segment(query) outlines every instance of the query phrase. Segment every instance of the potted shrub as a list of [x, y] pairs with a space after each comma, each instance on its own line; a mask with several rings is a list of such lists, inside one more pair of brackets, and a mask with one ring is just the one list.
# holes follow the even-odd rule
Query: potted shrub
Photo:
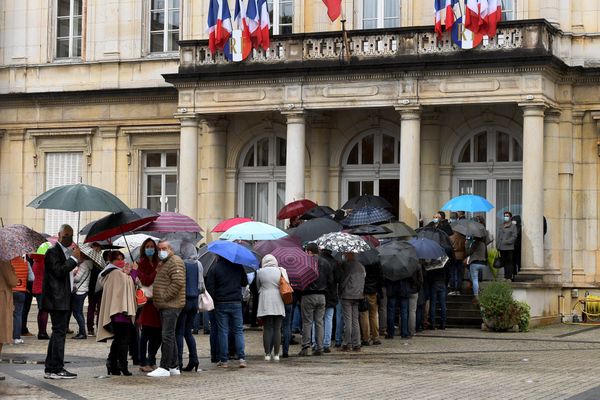
[[512, 288], [509, 283], [503, 282], [492, 282], [481, 291], [479, 298], [479, 303], [483, 321], [488, 329], [496, 331], [505, 331], [513, 328], [518, 325], [520, 331], [525, 331], [528, 329], [530, 316], [530, 308], [526, 303], [515, 301], [512, 296]]

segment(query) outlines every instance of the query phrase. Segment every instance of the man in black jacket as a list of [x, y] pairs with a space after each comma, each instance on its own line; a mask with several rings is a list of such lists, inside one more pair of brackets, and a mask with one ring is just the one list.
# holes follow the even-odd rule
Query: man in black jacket
[[72, 251], [70, 247], [73, 243], [73, 229], [68, 225], [62, 225], [59, 231], [57, 244], [47, 251], [44, 262], [45, 266], [42, 293], [42, 309], [48, 311], [51, 319], [52, 327], [52, 332], [47, 351], [47, 356], [45, 362], [45, 379], [71, 379], [76, 378], [76, 374], [64, 370], [64, 361], [65, 339], [71, 312], [71, 305], [72, 283], [71, 271], [76, 268], [81, 257], [80, 250], [76, 245]]
[[366, 273], [364, 291], [365, 299], [368, 309], [360, 312], [361, 346], [367, 346], [371, 344], [369, 341], [371, 339], [373, 345], [380, 345], [379, 334], [379, 324], [378, 301], [378, 297], [382, 297], [382, 289], [383, 279], [381, 269], [381, 263], [377, 262], [365, 265]]

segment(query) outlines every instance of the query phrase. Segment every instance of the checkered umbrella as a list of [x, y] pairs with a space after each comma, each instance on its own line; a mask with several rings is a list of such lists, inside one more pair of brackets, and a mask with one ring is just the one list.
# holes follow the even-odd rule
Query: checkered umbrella
[[33, 252], [41, 245], [46, 242], [45, 236], [23, 225], [17, 224], [13, 225], [9, 225], [0, 229], [0, 261], [8, 261], [16, 257]]
[[384, 208], [380, 208], [368, 206], [358, 209], [354, 210], [348, 217], [341, 221], [342, 224], [349, 227], [353, 227], [363, 225], [373, 224], [390, 221], [395, 216], [390, 212]]
[[81, 252], [91, 259], [95, 264], [100, 267], [104, 267], [105, 265], [104, 261], [102, 257], [102, 253], [92, 248], [90, 244], [84, 243], [79, 246]]
[[316, 243], [320, 248], [342, 253], [360, 253], [371, 249], [370, 245], [358, 236], [346, 233], [338, 232], [324, 234], [316, 240]]
[[295, 247], [281, 247], [272, 251], [271, 254], [277, 259], [279, 266], [284, 268], [287, 272], [292, 288], [299, 290], [304, 290], [319, 277], [317, 262], [316, 258], [306, 253], [302, 249]]

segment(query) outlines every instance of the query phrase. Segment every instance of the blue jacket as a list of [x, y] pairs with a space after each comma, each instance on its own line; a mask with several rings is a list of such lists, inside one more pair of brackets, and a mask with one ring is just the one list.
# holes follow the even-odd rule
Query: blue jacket
[[206, 288], [213, 299], [214, 303], [235, 302], [242, 302], [242, 288], [248, 285], [247, 276], [243, 266], [239, 264], [235, 264], [219, 256], [219, 259], [208, 271], [205, 281]]

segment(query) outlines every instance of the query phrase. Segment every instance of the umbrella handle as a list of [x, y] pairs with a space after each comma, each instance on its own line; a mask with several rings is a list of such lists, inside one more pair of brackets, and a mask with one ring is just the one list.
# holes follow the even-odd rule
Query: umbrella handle
[[121, 232], [122, 235], [126, 245], [126, 247], [130, 256], [130, 259], [132, 260], [132, 264], [134, 261], [131, 252], [131, 251], [128, 244], [126, 237], [122, 229], [123, 228], [120, 228]]

